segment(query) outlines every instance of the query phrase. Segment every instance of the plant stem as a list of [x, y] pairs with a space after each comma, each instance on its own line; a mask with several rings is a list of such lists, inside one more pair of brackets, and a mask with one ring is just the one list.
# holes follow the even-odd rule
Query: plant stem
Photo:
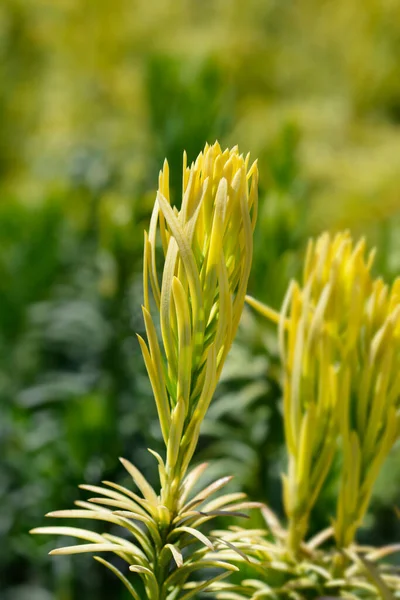
[[[164, 523], [160, 519], [159, 526], [159, 530], [163, 543], [163, 547], [167, 543], [170, 532], [173, 527], [172, 523], [179, 511], [180, 488], [185, 474], [181, 466], [183, 457], [180, 451], [177, 460], [173, 466], [166, 463], [165, 467], [166, 475], [165, 481], [160, 494], [161, 505], [167, 508], [169, 512], [169, 521]], [[160, 564], [157, 559], [154, 570], [159, 589], [159, 598], [156, 600], [165, 600], [166, 595], [163, 591], [163, 585], [169, 574], [169, 568], [172, 559], [168, 560], [164, 564]]]
[[308, 524], [308, 516], [302, 516], [301, 518], [292, 516], [289, 520], [288, 530], [287, 545], [289, 554], [292, 559], [296, 559], [299, 554], [300, 547], [306, 533]]

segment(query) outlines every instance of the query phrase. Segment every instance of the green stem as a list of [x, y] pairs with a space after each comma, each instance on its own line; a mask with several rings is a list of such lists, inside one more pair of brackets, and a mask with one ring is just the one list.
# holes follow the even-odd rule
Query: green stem
[[346, 566], [347, 561], [346, 557], [342, 552], [338, 551], [334, 554], [332, 562], [333, 569], [332, 571], [334, 579], [335, 578], [340, 579], [343, 577]]
[[172, 468], [166, 463], [166, 481], [161, 491], [161, 501], [163, 505], [167, 507], [171, 514], [171, 521], [176, 516], [178, 508], [180, 486], [183, 478], [181, 473], [180, 464], [179, 456], [176, 464]]
[[[174, 519], [177, 515], [179, 510], [180, 488], [185, 474], [182, 468], [182, 464], [185, 453], [183, 448], [179, 453], [175, 463], [172, 467], [166, 462], [166, 480], [160, 494], [161, 504], [169, 510], [170, 516], [169, 523], [163, 526], [160, 521], [159, 529], [163, 542], [163, 547], [167, 543], [167, 539], [170, 533], [173, 528], [172, 523]], [[160, 564], [156, 558], [155, 572], [160, 592], [160, 597], [156, 600], [165, 600], [166, 594], [162, 592], [163, 585], [169, 574], [170, 559], [164, 564]]]
[[308, 515], [303, 516], [301, 517], [290, 517], [289, 521], [288, 530], [287, 545], [289, 554], [292, 559], [296, 559], [299, 555], [301, 544], [305, 536], [308, 526]]

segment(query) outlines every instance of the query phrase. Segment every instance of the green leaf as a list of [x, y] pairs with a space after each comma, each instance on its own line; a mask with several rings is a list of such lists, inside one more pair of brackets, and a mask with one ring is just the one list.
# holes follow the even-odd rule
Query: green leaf
[[179, 569], [172, 572], [163, 584], [163, 590], [166, 591], [172, 586], [179, 584], [179, 581], [185, 581], [190, 574], [196, 571], [206, 568], [214, 568], [223, 569], [229, 571], [238, 571], [238, 568], [230, 563], [224, 561], [204, 559], [184, 565]]
[[145, 567], [138, 565], [131, 565], [129, 568], [130, 571], [138, 573], [142, 578], [147, 587], [148, 586], [150, 594], [148, 595], [150, 596], [148, 600], [159, 600], [159, 590], [158, 583], [153, 572], [149, 569]]
[[[152, 504], [145, 499], [140, 497], [136, 494], [130, 490], [113, 482], [107, 481], [102, 481], [103, 484], [118, 490], [123, 494], [133, 499], [135, 503], [141, 507], [149, 514], [154, 517], [156, 510], [153, 504]], [[137, 511], [138, 509], [134, 509]]]
[[212, 542], [205, 535], [199, 531], [193, 528], [185, 526], [180, 526], [172, 531], [170, 535], [171, 536], [175, 537], [177, 533], [183, 532], [188, 534], [196, 538], [212, 551], [214, 550], [214, 546]]
[[189, 600], [195, 596], [202, 591], [208, 590], [212, 584], [225, 578], [229, 576], [229, 572], [225, 572], [218, 575], [208, 580], [199, 583], [194, 586], [193, 589], [181, 596], [180, 596], [179, 600]]
[[53, 534], [57, 535], [70, 536], [82, 539], [93, 542], [103, 543], [105, 538], [101, 535], [91, 531], [83, 529], [72, 527], [55, 526], [53, 527], [41, 527], [30, 530], [29, 534]]
[[143, 531], [138, 526], [127, 519], [119, 517], [107, 509], [103, 509], [99, 511], [91, 510], [85, 510], [74, 509], [70, 510], [66, 510], [54, 511], [46, 515], [47, 517], [60, 518], [77, 518], [99, 520], [119, 525], [133, 533], [142, 546], [147, 556], [151, 557], [153, 553], [153, 549], [149, 543], [149, 540]]
[[156, 493], [144, 477], [136, 467], [129, 461], [125, 459], [120, 457], [121, 462], [125, 468], [129, 473], [136, 484], [148, 502], [156, 506], [158, 502], [158, 498]]
[[205, 499], [219, 490], [229, 483], [233, 478], [233, 476], [225, 476], [218, 479], [202, 490], [192, 499], [195, 500], [199, 498], [203, 498]]
[[133, 598], [136, 600], [141, 600], [139, 596], [135, 590], [132, 585], [124, 575], [113, 565], [107, 561], [100, 557], [95, 556], [94, 559], [105, 566], [115, 574], [125, 586], [128, 590]]
[[122, 552], [129, 552], [128, 550], [116, 544], [108, 543], [94, 543], [90, 544], [83, 544], [66, 547], [58, 548], [50, 551], [49, 554], [52, 555], [64, 555], [84, 553], [109, 551], [118, 554]]
[[162, 546], [161, 536], [160, 535], [157, 524], [151, 517], [144, 517], [140, 514], [129, 511], [119, 510], [114, 512], [115, 515], [129, 519], [136, 520], [140, 521], [146, 525], [156, 545]]
[[[190, 471], [190, 472], [185, 478], [180, 488], [179, 499], [179, 505], [181, 508], [184, 504], [192, 489], [200, 478], [203, 473], [207, 467], [209, 463], [201, 463], [196, 467]], [[186, 511], [187, 506], [185, 506]]]
[[172, 544], [167, 543], [164, 547], [165, 549], [169, 549], [175, 561], [177, 567], [180, 568], [183, 564], [183, 559], [182, 554], [178, 548]]

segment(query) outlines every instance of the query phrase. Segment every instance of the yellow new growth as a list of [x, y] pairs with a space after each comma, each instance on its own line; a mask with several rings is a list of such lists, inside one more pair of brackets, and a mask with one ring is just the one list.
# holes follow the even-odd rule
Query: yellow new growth
[[[112, 552], [127, 563], [130, 570], [142, 579], [145, 595], [150, 600], [163, 600], [174, 597], [188, 600], [237, 569], [231, 562], [219, 560], [217, 554], [228, 545], [218, 538], [212, 540], [199, 530], [202, 524], [219, 515], [238, 516], [238, 511], [254, 507], [254, 503], [234, 503], [238, 496], [227, 494], [210, 501], [211, 496], [230, 482], [230, 477], [223, 477], [204, 488], [193, 497], [193, 488], [207, 465], [201, 465], [185, 476], [198, 440], [201, 423], [206, 413], [240, 320], [252, 261], [252, 237], [257, 211], [257, 164], [249, 165], [249, 155], [245, 158], [234, 148], [223, 152], [218, 143], [206, 147], [191, 166], [187, 167], [184, 155], [183, 192], [179, 209], [170, 204], [168, 163], [164, 163], [148, 234], [145, 233], [143, 279], [144, 297], [143, 314], [147, 340], [138, 337], [156, 402], [161, 429], [166, 448], [166, 460], [150, 449], [158, 463], [161, 488], [159, 495], [134, 465], [126, 460], [120, 459], [140, 493], [107, 481], [101, 486], [82, 486], [97, 496], [86, 501], [76, 501], [78, 509], [49, 513], [50, 517], [88, 519], [107, 522], [125, 529], [125, 537], [105, 533], [101, 535], [79, 528], [54, 527], [34, 529], [33, 533], [71, 535], [90, 543], [58, 549], [57, 554]], [[120, 578], [134, 600], [139, 600], [139, 595], [125, 575], [103, 558], [95, 558]], [[207, 580], [189, 579], [206, 568], [212, 570]], [[158, 264], [163, 272], [159, 278]]]
[[[169, 169], [166, 161], [159, 177], [159, 187], [148, 234], [145, 238], [144, 263], [144, 302], [143, 311], [147, 335], [147, 343], [139, 339], [157, 405], [163, 437], [168, 448], [167, 474], [170, 479], [172, 470], [182, 478], [197, 441], [201, 421], [208, 407], [238, 326], [243, 307], [252, 258], [252, 236], [257, 213], [257, 191], [258, 173], [256, 163], [249, 167], [249, 156], [240, 156], [237, 147], [223, 151], [217, 143], [206, 147], [189, 168], [184, 154], [182, 202], [179, 209], [171, 205], [169, 187]], [[164, 267], [160, 278], [157, 270], [159, 251], [164, 258]], [[167, 505], [172, 499], [165, 497]], [[167, 497], [174, 493], [168, 490]]]
[[343, 459], [342, 482], [335, 525], [336, 541], [341, 548], [351, 543], [366, 511], [375, 479], [384, 459], [399, 434], [400, 356], [400, 281], [396, 280], [390, 290], [380, 279], [372, 280], [371, 269], [375, 252], [367, 253], [364, 239], [354, 246], [349, 232], [344, 232], [332, 237], [327, 233], [308, 243], [302, 285], [292, 281], [285, 297], [280, 315], [250, 297], [249, 302], [254, 308], [278, 324], [279, 345], [284, 375], [284, 428], [289, 457], [288, 473], [284, 478], [284, 502], [289, 521], [289, 548], [295, 555], [307, 530], [309, 515], [332, 463], [339, 436]]
[[343, 458], [342, 481], [338, 502], [335, 532], [337, 542], [340, 547], [346, 547], [351, 544], [367, 510], [375, 480], [384, 461], [399, 435], [400, 429], [400, 280], [396, 280], [391, 287], [385, 285], [381, 279], [376, 279], [372, 284], [370, 292], [359, 308], [360, 322], [357, 338], [343, 366], [344, 372], [344, 383], [338, 406]]
[[354, 247], [350, 235], [346, 232], [331, 238], [327, 232], [315, 241], [309, 241], [305, 262], [302, 286], [295, 282], [291, 284], [284, 302], [279, 323], [279, 342], [284, 371], [284, 413], [285, 433], [289, 454], [289, 471], [284, 480], [284, 495], [285, 507], [289, 520], [289, 541], [291, 552], [296, 553], [308, 527], [309, 514], [316, 500], [329, 470], [335, 453], [338, 427], [338, 406], [342, 391], [342, 373], [350, 358], [350, 354], [357, 339], [360, 327], [363, 302], [371, 287], [370, 270], [373, 257], [365, 258], [365, 244], [363, 240]]

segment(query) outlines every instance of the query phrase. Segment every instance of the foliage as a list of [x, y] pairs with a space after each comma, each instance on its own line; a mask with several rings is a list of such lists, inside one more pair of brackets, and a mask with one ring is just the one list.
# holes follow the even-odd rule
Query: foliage
[[[223, 599], [252, 597], [314, 598], [321, 594], [348, 595], [352, 597], [394, 598], [393, 592], [400, 592], [400, 578], [391, 564], [383, 564], [376, 568], [372, 563], [398, 551], [399, 544], [382, 548], [359, 548], [354, 545], [355, 537], [368, 507], [376, 477], [386, 457], [400, 435], [398, 371], [399, 350], [398, 303], [398, 279], [390, 290], [380, 278], [373, 280], [371, 274], [374, 251], [366, 258], [364, 239], [354, 246], [349, 233], [339, 233], [332, 240], [326, 232], [315, 242], [310, 240], [305, 260], [302, 287], [295, 280], [290, 283], [280, 314], [248, 296], [248, 302], [265, 317], [279, 324], [278, 334], [283, 373], [285, 442], [289, 460], [288, 471], [283, 480], [283, 498], [289, 528], [284, 529], [273, 514], [265, 510], [269, 532], [273, 535], [272, 543], [261, 530], [247, 531], [248, 556], [255, 556], [260, 578], [242, 581], [240, 587], [228, 584], [219, 596]], [[341, 481], [334, 527], [319, 534], [308, 545], [304, 542], [312, 509], [331, 467], [339, 439], [341, 452]], [[334, 534], [337, 548], [314, 552], [319, 545]], [[237, 531], [228, 536], [231, 542], [238, 535]]]
[[[374, 268], [390, 282], [400, 269], [398, 200], [399, 144], [399, 4], [388, 1], [366, 0], [362, 9], [344, 0], [329, 4], [308, 0], [298, 3], [254, 0], [176, 1], [169, 0], [104, 2], [3, 0], [0, 6], [0, 190], [0, 497], [1, 505], [0, 596], [8, 600], [126, 599], [123, 588], [90, 560], [46, 559], [49, 542], [26, 535], [29, 528], [42, 523], [42, 515], [53, 507], [70, 505], [81, 477], [94, 486], [104, 479], [130, 486], [114, 458], [120, 454], [133, 460], [154, 487], [158, 474], [146, 446], [161, 452], [163, 447], [151, 394], [134, 332], [144, 333], [140, 311], [143, 229], [151, 214], [157, 170], [164, 155], [170, 157], [171, 190], [180, 189], [182, 148], [188, 148], [191, 161], [205, 140], [219, 139], [225, 146], [237, 142], [260, 157], [260, 203], [249, 292], [278, 311], [289, 279], [299, 278], [308, 235], [349, 227], [355, 236], [365, 235], [379, 249]], [[279, 361], [274, 327], [246, 311], [202, 431], [194, 462], [218, 458], [208, 469], [210, 479], [234, 472], [229, 491], [243, 490], [282, 513], [280, 472], [285, 470]], [[399, 506], [400, 448], [396, 445], [381, 470], [358, 539], [365, 544], [382, 545], [399, 540], [400, 524], [393, 507]], [[313, 509], [310, 535], [328, 526], [335, 509], [339, 466], [337, 458]], [[247, 524], [263, 526], [255, 513]]]
[[[201, 424], [212, 398], [226, 357], [236, 333], [244, 303], [252, 256], [252, 234], [257, 217], [258, 175], [256, 162], [249, 166], [249, 155], [244, 159], [235, 148], [222, 152], [218, 143], [211, 147], [207, 146], [188, 169], [184, 155], [181, 210], [170, 205], [169, 168], [167, 161], [159, 177], [159, 187], [150, 223], [149, 232], [145, 233], [143, 275], [144, 303], [142, 308], [148, 344], [139, 335], [139, 341], [155, 399], [162, 436], [166, 447], [166, 460], [151, 449], [159, 464], [160, 494], [156, 493], [136, 467], [128, 461], [121, 459], [143, 497], [124, 487], [105, 481], [107, 487], [87, 486], [82, 487], [103, 496], [76, 503], [84, 509], [51, 512], [48, 516], [99, 520], [122, 526], [128, 537], [133, 535], [135, 543], [123, 537], [67, 527], [34, 528], [30, 533], [70, 535], [92, 543], [55, 549], [51, 554], [69, 554], [93, 552], [112, 552], [127, 561], [130, 570], [140, 575], [148, 600], [178, 599], [187, 600], [229, 574], [235, 567], [222, 561], [203, 558], [207, 549], [215, 550], [215, 544], [198, 529], [201, 524], [216, 516], [238, 516], [238, 508], [252, 508], [252, 502], [235, 503], [243, 494], [228, 494], [209, 503], [209, 497], [228, 482], [229, 477], [217, 480], [193, 497], [188, 497], [204, 467], [198, 468], [185, 477], [198, 440]], [[224, 570], [220, 573], [196, 584], [188, 580], [192, 574], [206, 567]], [[139, 599], [138, 593], [124, 574], [107, 561], [94, 557], [118, 575], [135, 600]], [[163, 259], [161, 284], [157, 271], [157, 228], [160, 236]], [[193, 538], [205, 548], [181, 552], [193, 543]], [[229, 543], [216, 539], [223, 547]], [[176, 566], [171, 568], [171, 556]]]
[[215, 584], [216, 597], [222, 600], [268, 599], [273, 600], [311, 600], [336, 597], [352, 599], [361, 598], [392, 600], [399, 597], [399, 579], [396, 569], [389, 564], [380, 562], [390, 554], [399, 550], [397, 546], [378, 549], [371, 547], [354, 547], [338, 553], [336, 549], [326, 548], [326, 544], [333, 535], [333, 529], [329, 528], [321, 531], [314, 537], [302, 542], [300, 552], [296, 559], [288, 557], [287, 549], [290, 542], [290, 532], [285, 529], [269, 509], [263, 508], [266, 529], [240, 531], [240, 528], [233, 528], [229, 535], [220, 532], [239, 547], [246, 550], [249, 558], [246, 562], [229, 551], [223, 553], [224, 558], [240, 564], [241, 581]]

